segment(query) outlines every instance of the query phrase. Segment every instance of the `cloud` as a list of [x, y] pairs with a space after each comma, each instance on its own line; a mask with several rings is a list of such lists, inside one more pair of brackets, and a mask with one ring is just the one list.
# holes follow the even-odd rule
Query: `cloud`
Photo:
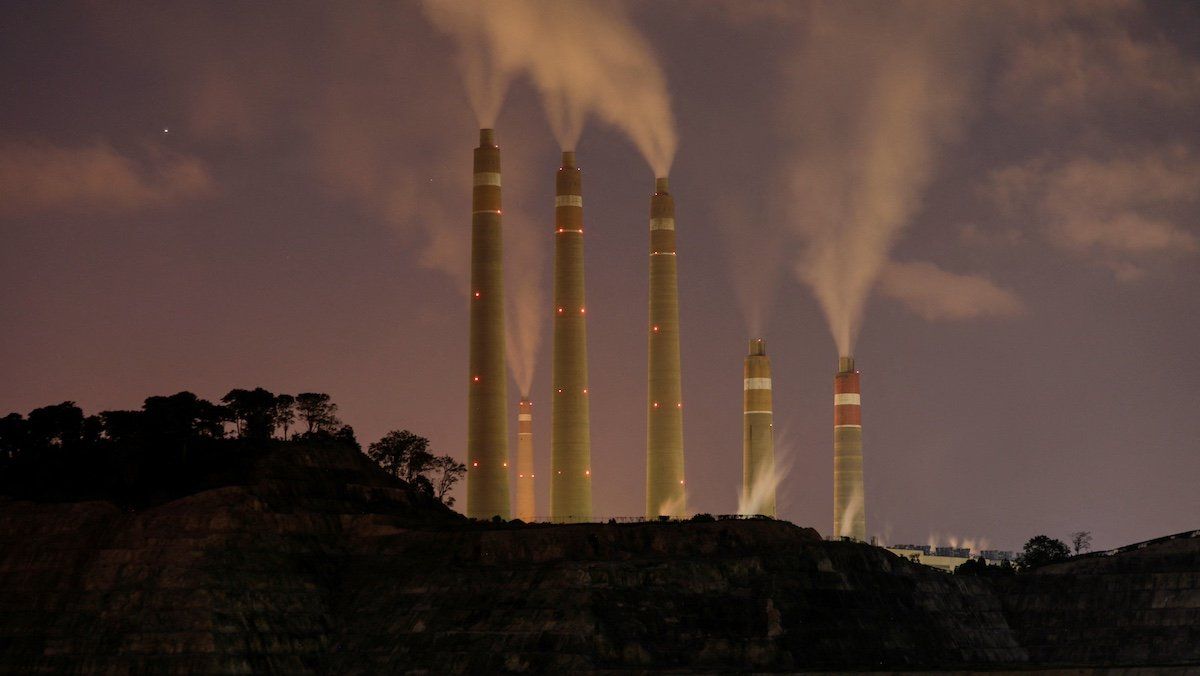
[[1200, 202], [1200, 161], [1183, 147], [1169, 147], [1134, 156], [1103, 160], [1083, 157], [1059, 161], [1039, 159], [993, 171], [987, 190], [1002, 214], [1010, 218], [1030, 220], [1036, 224], [1050, 243], [1065, 251], [1094, 259], [1115, 271], [1119, 279], [1130, 280], [1140, 277], [1136, 262], [1148, 256], [1191, 254], [1200, 249], [1200, 239], [1183, 225], [1194, 220], [1196, 203]]
[[27, 214], [51, 211], [96, 211], [110, 213], [121, 213], [169, 205], [200, 197], [213, 191], [213, 182], [204, 165], [196, 158], [174, 154], [155, 148], [146, 148], [138, 158], [121, 153], [106, 142], [99, 141], [86, 146], [66, 147], [40, 142], [0, 142], [0, 212], [8, 214]]
[[885, 296], [899, 301], [916, 314], [929, 321], [963, 320], [987, 317], [1010, 317], [1023, 313], [1023, 302], [1012, 292], [1002, 288], [982, 276], [952, 273], [944, 270], [929, 262], [890, 262], [884, 269], [880, 279], [880, 291]]
[[1158, 106], [1193, 106], [1200, 102], [1200, 65], [1166, 37], [1147, 29], [1143, 4], [1135, 2], [1111, 2], [1061, 3], [1029, 3], [1012, 5], [1016, 19], [999, 84], [1001, 99], [1012, 105], [1050, 115], [1073, 114], [1105, 114], [1116, 106], [1131, 106], [1146, 111]]

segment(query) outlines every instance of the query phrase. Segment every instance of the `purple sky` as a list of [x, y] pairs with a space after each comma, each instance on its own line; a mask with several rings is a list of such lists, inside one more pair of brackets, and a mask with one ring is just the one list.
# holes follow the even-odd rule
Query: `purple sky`
[[[1034, 534], [1092, 530], [1099, 549], [1200, 526], [1200, 306], [1200, 124], [1200, 8], [1194, 3], [920, 5], [892, 17], [883, 5], [828, 6], [738, 1], [631, 3], [625, 13], [662, 63], [680, 142], [670, 182], [677, 200], [688, 509], [724, 514], [736, 510], [741, 464], [741, 368], [749, 333], [744, 296], [759, 297], [774, 371], [777, 448], [792, 464], [778, 492], [781, 517], [828, 532], [832, 517], [831, 383], [838, 356], [821, 306], [803, 274], [814, 221], [859, 202], [859, 183], [849, 180], [841, 207], [797, 185], [797, 162], [830, 169], [862, 150], [819, 126], [880, 107], [867, 77], [907, 56], [949, 94], [931, 142], [914, 147], [925, 175], [913, 185], [885, 270], [867, 302], [855, 352], [863, 379], [868, 531], [894, 543], [969, 538], [1013, 550]], [[364, 444], [406, 427], [461, 459], [465, 436], [467, 303], [462, 291], [469, 244], [471, 156], [478, 128], [456, 68], [454, 42], [430, 25], [418, 3], [353, 4], [227, 3], [6, 3], [0, 14], [0, 413], [75, 399], [87, 412], [139, 406], [143, 397], [187, 389], [214, 400], [233, 387], [330, 392]], [[646, 221], [653, 174], [625, 134], [592, 117], [577, 148], [584, 176], [595, 509], [599, 515], [640, 515], [644, 502]], [[559, 155], [534, 85], [518, 75], [496, 122], [503, 153], [508, 248], [545, 298], [533, 384], [537, 463], [548, 477], [550, 285], [554, 175]], [[538, 505], [547, 513], [548, 486], [539, 486]]]

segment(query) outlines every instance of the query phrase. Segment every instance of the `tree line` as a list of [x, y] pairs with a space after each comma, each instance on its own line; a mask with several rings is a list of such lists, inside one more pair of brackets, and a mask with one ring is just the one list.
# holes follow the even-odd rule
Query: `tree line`
[[[37, 408], [24, 415], [13, 412], [0, 419], [0, 494], [23, 498], [58, 500], [103, 499], [130, 506], [143, 506], [178, 497], [220, 480], [222, 475], [235, 475], [259, 448], [281, 443], [337, 443], [362, 451], [352, 428], [337, 417], [338, 408], [327, 393], [276, 394], [261, 388], [231, 390], [216, 403], [187, 392], [145, 398], [141, 410], [110, 410], [87, 416], [73, 401]], [[427, 440], [405, 430], [389, 432], [366, 453], [386, 471], [411, 484], [414, 488], [451, 504], [448, 492], [465, 473], [465, 466], [448, 456], [433, 455]]]

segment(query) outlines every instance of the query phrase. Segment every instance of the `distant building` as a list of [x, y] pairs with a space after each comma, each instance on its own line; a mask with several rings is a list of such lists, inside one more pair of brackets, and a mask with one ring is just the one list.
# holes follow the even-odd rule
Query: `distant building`
[[983, 550], [980, 554], [985, 560], [992, 561], [1014, 561], [1015, 559], [1014, 553], [1010, 551], [996, 550]]
[[[885, 548], [890, 552], [918, 563], [949, 572], [971, 559], [971, 551], [967, 548], [945, 547], [931, 547], [927, 545], [893, 545]], [[984, 550], [978, 554], [990, 565], [999, 565], [1004, 561], [1013, 561], [1013, 553], [1009, 551], [993, 550]]]

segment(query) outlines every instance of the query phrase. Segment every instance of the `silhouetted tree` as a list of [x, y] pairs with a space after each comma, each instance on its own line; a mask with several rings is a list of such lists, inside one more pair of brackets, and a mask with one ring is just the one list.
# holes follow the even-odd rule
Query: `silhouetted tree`
[[1090, 531], [1078, 531], [1071, 534], [1071, 540], [1074, 555], [1078, 555], [1091, 549], [1092, 537]]
[[368, 447], [367, 455], [387, 472], [407, 482], [415, 488], [432, 496], [435, 494], [433, 483], [426, 474], [430, 469], [435, 457], [428, 450], [428, 440], [405, 430], [389, 432], [382, 438]]
[[230, 417], [236, 422], [240, 437], [253, 440], [265, 440], [271, 438], [275, 426], [275, 395], [260, 387], [253, 390], [233, 389], [222, 398]]
[[354, 431], [352, 427], [348, 425], [343, 425], [331, 436], [335, 439], [361, 452], [361, 446], [357, 440]]
[[276, 397], [275, 404], [275, 418], [277, 425], [282, 428], [282, 436], [284, 440], [288, 440], [288, 434], [290, 427], [296, 420], [296, 398], [288, 394], [281, 394]]
[[430, 471], [435, 473], [435, 478], [431, 480], [435, 488], [434, 496], [448, 506], [453, 506], [455, 499], [447, 495], [453, 487], [466, 473], [466, 466], [448, 455], [434, 457], [430, 464]]
[[29, 412], [27, 428], [30, 447], [43, 449], [54, 448], [74, 448], [80, 445], [84, 436], [84, 416], [82, 410], [71, 401], [39, 408]]
[[332, 403], [328, 394], [307, 392], [296, 395], [296, 405], [299, 416], [307, 425], [308, 433], [323, 431], [331, 432], [342, 423], [336, 416], [337, 405]]
[[103, 434], [105, 438], [117, 444], [130, 444], [140, 439], [144, 430], [141, 411], [120, 410], [103, 411], [99, 414], [102, 424]]
[[22, 415], [14, 412], [0, 419], [0, 461], [7, 461], [16, 459], [28, 445], [28, 423]]
[[1023, 553], [1017, 557], [1017, 565], [1019, 569], [1026, 570], [1058, 561], [1066, 560], [1070, 556], [1070, 552], [1066, 544], [1059, 540], [1051, 538], [1045, 535], [1037, 535], [1025, 543]]

